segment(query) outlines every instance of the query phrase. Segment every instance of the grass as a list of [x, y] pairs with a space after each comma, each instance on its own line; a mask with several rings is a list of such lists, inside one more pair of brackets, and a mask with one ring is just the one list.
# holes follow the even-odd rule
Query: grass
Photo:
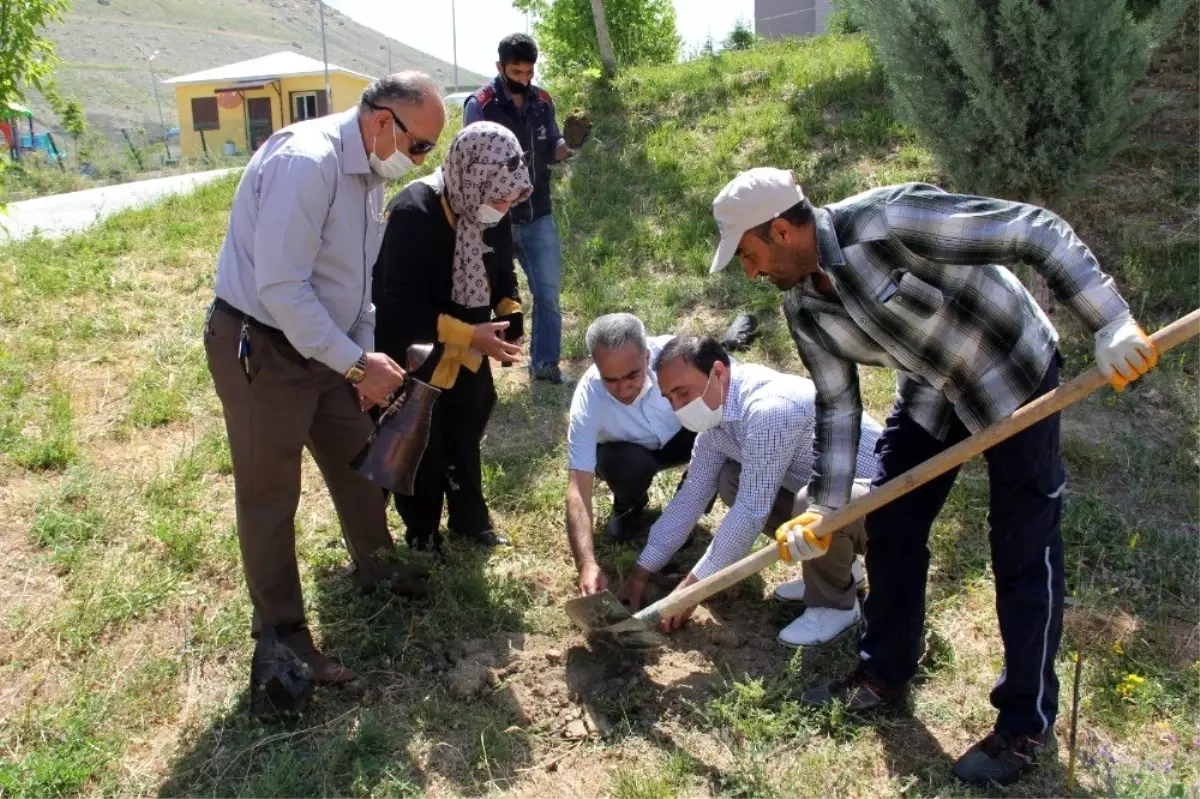
[[[453, 545], [447, 566], [433, 565], [431, 598], [420, 604], [354, 591], [342, 572], [348, 558], [320, 477], [306, 460], [297, 541], [306, 600], [320, 644], [371, 679], [364, 696], [321, 690], [307, 716], [291, 726], [263, 726], [243, 714], [250, 616], [235, 535], [230, 454], [200, 345], [200, 330], [235, 177], [145, 210], [122, 213], [69, 240], [10, 243], [0, 248], [0, 540], [6, 555], [0, 617], [0, 795], [605, 795], [619, 797], [851, 795], [983, 796], [953, 781], [949, 764], [993, 722], [987, 693], [1001, 665], [987, 540], [987, 474], [979, 463], [965, 468], [932, 535], [927, 649], [908, 713], [869, 722], [838, 709], [817, 713], [798, 706], [798, 692], [853, 663], [854, 641], [791, 654], [772, 642], [791, 614], [763, 600], [789, 573], [778, 567], [707, 604], [665, 652], [640, 656], [588, 648], [561, 612], [575, 581], [562, 535], [564, 437], [570, 390], [529, 386], [519, 370], [497, 370], [500, 396], [484, 448], [486, 489], [495, 520], [516, 545], [496, 554]], [[556, 214], [564, 241], [565, 349], [573, 374], [584, 369], [583, 329], [596, 313], [630, 308], [656, 331], [719, 332], [744, 308], [758, 313], [764, 335], [745, 359], [802, 371], [778, 312], [779, 295], [736, 274], [706, 275], [713, 245], [710, 199], [735, 170], [765, 163], [792, 168], [816, 203], [891, 180], [941, 180], [931, 159], [889, 115], [884, 84], [861, 39], [817, 38], [624, 75], [614, 86], [566, 85], [555, 91], [559, 106], [587, 105], [596, 121], [593, 144], [555, 180]], [[1061, 657], [1060, 740], [1065, 740], [1072, 652], [1084, 653], [1078, 793], [1115, 796], [1195, 796], [1200, 772], [1198, 606], [1200, 599], [1196, 352], [1190, 348], [1166, 356], [1156, 372], [1121, 395], [1102, 391], [1065, 416], [1063, 449], [1071, 480], [1064, 518], [1071, 603]], [[1177, 176], [1197, 174], [1194, 19], [1160, 60], [1156, 81], [1165, 109], [1087, 198], [1061, 211], [1095, 249], [1149, 329], [1190, 310], [1198, 295], [1196, 191]], [[1059, 761], [1003, 792], [1007, 796], [1064, 795], [1066, 766]], [[1070, 318], [1058, 317], [1069, 375], [1088, 365], [1091, 341]], [[892, 400], [892, 375], [865, 370], [865, 404], [879, 418]], [[637, 549], [597, 540], [611, 579], [628, 572]], [[678, 477], [663, 474], [652, 489], [654, 504], [664, 505]], [[569, 735], [573, 724], [597, 729], [586, 741]], [[607, 492], [598, 491], [597, 517], [605, 519]]]

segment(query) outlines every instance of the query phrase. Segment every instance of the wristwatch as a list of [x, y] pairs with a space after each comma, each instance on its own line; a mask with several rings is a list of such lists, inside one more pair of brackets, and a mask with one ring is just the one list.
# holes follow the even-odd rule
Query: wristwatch
[[344, 373], [345, 379], [353, 384], [358, 384], [365, 378], [366, 374], [367, 360], [365, 352], [362, 352], [356, 362]]

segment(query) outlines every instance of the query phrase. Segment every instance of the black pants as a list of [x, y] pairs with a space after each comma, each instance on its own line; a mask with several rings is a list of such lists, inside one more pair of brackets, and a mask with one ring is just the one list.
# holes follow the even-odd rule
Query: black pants
[[[1060, 526], [1065, 474], [1060, 455], [1060, 420], [1057, 414], [1038, 423], [985, 452], [990, 484], [989, 525], [998, 619], [1004, 648], [1004, 668], [989, 698], [1000, 714], [996, 727], [1012, 733], [1041, 733], [1053, 725], [1058, 705], [1058, 682], [1053, 665], [1061, 638], [1065, 582], [1063, 543]], [[866, 630], [860, 647], [865, 671], [890, 684], [903, 684], [916, 674], [924, 624], [926, 580], [930, 559], [927, 543], [930, 529], [956, 479], [956, 468], [867, 516], [866, 562], [871, 589], [864, 607]], [[957, 417], [945, 442], [937, 441], [896, 406], [877, 445], [881, 468], [874, 486], [882, 484], [966, 438], [970, 434]], [[1033, 397], [1040, 396], [1058, 386], [1058, 360], [1054, 360]]]
[[453, 387], [443, 390], [433, 407], [429, 442], [418, 469], [413, 496], [395, 495], [396, 507], [406, 525], [408, 538], [431, 539], [439, 529], [444, 499], [448, 509], [448, 527], [454, 533], [471, 535], [492, 527], [482, 488], [481, 439], [496, 399], [489, 361], [485, 358], [477, 373], [461, 368]]
[[610, 442], [597, 445], [596, 475], [607, 483], [612, 491], [614, 499], [613, 508], [614, 516], [632, 510], [641, 511], [648, 503], [648, 490], [655, 476], [666, 469], [683, 465], [689, 462], [696, 434], [683, 428], [660, 449], [652, 450], [637, 444], [626, 442]]

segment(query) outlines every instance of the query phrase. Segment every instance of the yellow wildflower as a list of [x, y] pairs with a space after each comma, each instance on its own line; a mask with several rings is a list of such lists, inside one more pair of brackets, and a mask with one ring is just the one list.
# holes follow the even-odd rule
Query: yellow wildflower
[[1139, 675], [1130, 673], [1126, 675], [1120, 683], [1116, 687], [1117, 694], [1123, 698], [1127, 699], [1131, 699], [1137, 690], [1146, 682], [1145, 678]]
[[1123, 648], [1123, 643], [1121, 639], [1116, 639], [1112, 647], [1112, 652], [1119, 656], [1124, 656], [1125, 652]]

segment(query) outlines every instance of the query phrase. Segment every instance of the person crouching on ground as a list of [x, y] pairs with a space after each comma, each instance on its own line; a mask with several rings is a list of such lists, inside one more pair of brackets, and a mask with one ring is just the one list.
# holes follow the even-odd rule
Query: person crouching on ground
[[[783, 374], [761, 365], [734, 363], [717, 340], [707, 337], [678, 337], [665, 345], [655, 361], [658, 383], [684, 427], [698, 433], [685, 482], [650, 531], [648, 541], [619, 596], [637, 608], [651, 574], [663, 568], [689, 536], [713, 493], [718, 492], [729, 509], [707, 550], [676, 591], [710, 575], [746, 556], [760, 533], [773, 537], [777, 528], [809, 505], [805, 489], [812, 476], [816, 392], [811, 381], [798, 376]], [[824, 555], [804, 562], [803, 580], [781, 586], [776, 595], [782, 599], [803, 599], [806, 611], [778, 634], [784, 646], [808, 646], [826, 643], [852, 627], [860, 617], [854, 564], [866, 537], [860, 523], [837, 532]], [[873, 452], [882, 427], [864, 414], [854, 490], [861, 497], [878, 468]], [[693, 607], [663, 621], [664, 630], [677, 629], [693, 613]]]
[[465, 127], [451, 143], [444, 165], [428, 178], [411, 183], [392, 200], [375, 275], [374, 296], [378, 311], [376, 341], [381, 350], [400, 360], [411, 344], [435, 342], [428, 382], [443, 391], [433, 407], [429, 442], [416, 475], [414, 495], [394, 497], [411, 547], [440, 549], [440, 528], [443, 500], [448, 507], [449, 533], [488, 547], [509, 544], [506, 538], [495, 531], [482, 490], [481, 439], [496, 398], [489, 359], [511, 364], [519, 361], [523, 324], [513, 260], [509, 208], [529, 196], [532, 186], [519, 142], [511, 132], [496, 123], [482, 122]]
[[672, 336], [647, 337], [642, 320], [629, 313], [612, 313], [596, 318], [586, 332], [586, 342], [593, 364], [577, 383], [571, 407], [568, 434], [568, 481], [566, 499], [567, 534], [579, 574], [578, 585], [581, 596], [604, 591], [608, 583], [594, 555], [592, 497], [596, 477], [605, 482], [613, 493], [613, 512], [605, 530], [611, 541], [628, 542], [642, 532], [651, 484], [658, 473], [687, 463], [697, 434], [682, 427], [659, 388], [651, 363]]

